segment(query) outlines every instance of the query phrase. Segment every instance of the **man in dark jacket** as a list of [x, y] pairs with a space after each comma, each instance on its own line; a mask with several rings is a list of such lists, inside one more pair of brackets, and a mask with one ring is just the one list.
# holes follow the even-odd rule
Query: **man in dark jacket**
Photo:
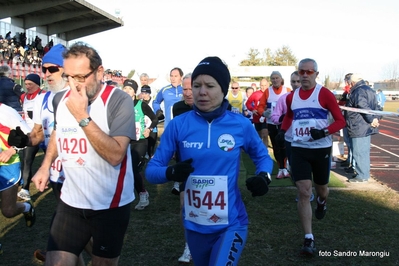
[[7, 65], [0, 65], [0, 103], [3, 103], [11, 107], [17, 111], [20, 112], [22, 111], [22, 106], [20, 101], [20, 97], [23, 93], [22, 87], [18, 84], [15, 83], [13, 79], [9, 78], [12, 72], [9, 66]]
[[[352, 183], [367, 182], [370, 176], [370, 151], [371, 135], [378, 133], [379, 117], [375, 115], [357, 112], [347, 111], [346, 114], [346, 122], [349, 136], [352, 140], [352, 147], [355, 172], [352, 179], [348, 180]], [[371, 110], [379, 110], [375, 93], [365, 82], [360, 74], [353, 74], [350, 78], [350, 83], [351, 87], [346, 104], [346, 106], [362, 109]]]

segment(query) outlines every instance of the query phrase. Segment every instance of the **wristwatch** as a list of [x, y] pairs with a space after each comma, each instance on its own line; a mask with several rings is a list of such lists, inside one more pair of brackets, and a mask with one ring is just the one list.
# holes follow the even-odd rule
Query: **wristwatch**
[[328, 129], [326, 128], [325, 127], [324, 132], [325, 136], [329, 136], [330, 135]]
[[80, 121], [79, 124], [80, 127], [86, 127], [92, 119], [91, 117], [87, 117], [89, 118], [85, 118]]

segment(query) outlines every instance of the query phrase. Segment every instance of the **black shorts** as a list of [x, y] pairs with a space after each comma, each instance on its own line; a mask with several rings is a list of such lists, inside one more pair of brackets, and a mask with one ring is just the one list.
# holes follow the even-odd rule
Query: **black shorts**
[[267, 123], [254, 123], [254, 128], [255, 126], [256, 131], [261, 131], [263, 129], [267, 129]]
[[291, 159], [290, 164], [294, 179], [295, 182], [301, 180], [312, 180], [313, 176], [313, 182], [318, 185], [324, 185], [328, 184], [330, 175], [331, 161], [331, 147], [326, 148], [312, 149], [296, 147], [291, 146]]
[[57, 208], [55, 217], [51, 227], [47, 250], [50, 251], [64, 251], [72, 253], [78, 257], [92, 236], [93, 240], [93, 248], [92, 253], [96, 256], [107, 258], [115, 258], [120, 255], [126, 230], [129, 222], [131, 203], [121, 207], [103, 210], [98, 210], [80, 209], [69, 206], [60, 200]]

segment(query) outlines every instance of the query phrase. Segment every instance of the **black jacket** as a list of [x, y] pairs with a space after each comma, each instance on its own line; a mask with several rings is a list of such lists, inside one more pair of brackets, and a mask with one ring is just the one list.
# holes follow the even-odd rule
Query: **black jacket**
[[[369, 110], [379, 110], [378, 106], [375, 92], [362, 80], [354, 85], [349, 92], [347, 101], [345, 106], [351, 107]], [[380, 117], [376, 115], [370, 114], [359, 113], [359, 112], [346, 111], [345, 117], [349, 135], [351, 137], [363, 137], [378, 133], [378, 128], [371, 127], [371, 124], [374, 118], [380, 119]]]

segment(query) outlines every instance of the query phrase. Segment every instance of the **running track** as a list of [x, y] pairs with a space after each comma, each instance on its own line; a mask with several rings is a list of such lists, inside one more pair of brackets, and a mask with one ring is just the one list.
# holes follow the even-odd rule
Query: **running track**
[[399, 126], [399, 117], [389, 117], [385, 116], [380, 122], [379, 133], [371, 137], [371, 150], [370, 154], [371, 170], [371, 174], [376, 179], [394, 190], [399, 191], [399, 136], [398, 132]]

